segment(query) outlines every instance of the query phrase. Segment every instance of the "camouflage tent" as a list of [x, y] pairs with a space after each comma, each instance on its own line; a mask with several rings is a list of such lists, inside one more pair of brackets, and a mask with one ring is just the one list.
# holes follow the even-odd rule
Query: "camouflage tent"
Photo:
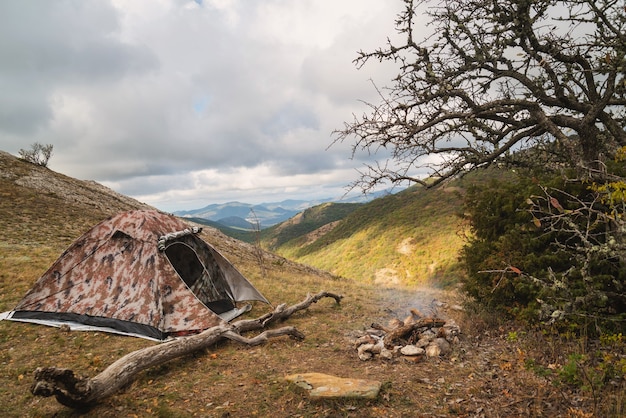
[[176, 217], [156, 211], [137, 211], [123, 213], [102, 222], [74, 242], [35, 284], [13, 311], [5, 313], [3, 319], [59, 326], [67, 323], [72, 329], [98, 330], [159, 340], [174, 336], [197, 332], [230, 320], [250, 307], [237, 308], [238, 301], [267, 301], [238, 270], [215, 249], [198, 237], [199, 228], [192, 228]]

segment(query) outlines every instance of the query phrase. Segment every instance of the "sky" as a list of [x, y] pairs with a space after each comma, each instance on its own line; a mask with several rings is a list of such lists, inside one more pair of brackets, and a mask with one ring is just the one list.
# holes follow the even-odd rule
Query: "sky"
[[397, 70], [392, 64], [371, 63], [358, 70], [353, 62], [359, 50], [369, 51], [384, 46], [388, 37], [395, 37], [394, 20], [404, 5], [401, 0], [55, 0], [7, 0], [0, 3], [0, 149], [15, 155], [35, 143], [54, 145], [48, 168], [75, 178], [95, 181], [165, 211], [196, 209], [214, 203], [237, 201], [248, 203], [276, 202], [286, 199], [315, 199], [342, 196], [366, 163], [375, 157], [365, 154], [351, 155], [352, 142], [334, 144], [333, 131], [365, 110], [362, 101], [377, 102], [376, 86], [390, 85]]

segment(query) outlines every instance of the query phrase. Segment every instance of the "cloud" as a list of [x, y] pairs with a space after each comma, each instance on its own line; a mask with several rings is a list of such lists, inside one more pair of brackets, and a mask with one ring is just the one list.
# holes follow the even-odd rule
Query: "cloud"
[[340, 193], [357, 176], [356, 169], [371, 157], [364, 155], [351, 160], [349, 143], [330, 147], [333, 132], [363, 108], [358, 99], [376, 99], [370, 78], [382, 85], [390, 81], [395, 69], [381, 64], [357, 71], [352, 62], [358, 50], [381, 46], [392, 33], [394, 17], [403, 5], [400, 1], [358, 0], [333, 1], [327, 0], [266, 0], [260, 3], [241, 0], [152, 0], [81, 2], [66, 0], [47, 2], [26, 0], [0, 3], [0, 148], [13, 154], [35, 142], [55, 145], [50, 167], [71, 176], [95, 180], [166, 210], [190, 208], [185, 202], [205, 204], [228, 200], [258, 202], [261, 196], [287, 198], [294, 194]]
[[0, 6], [0, 81], [3, 93], [0, 99], [0, 131], [18, 134], [29, 134], [46, 127], [54, 113], [52, 97], [54, 91], [69, 86], [83, 84], [111, 84], [132, 73], [141, 73], [156, 66], [155, 58], [146, 47], [125, 44], [115, 39], [114, 35], [118, 29], [117, 11], [105, 2], [40, 2], [27, 0], [22, 2], [3, 2]]

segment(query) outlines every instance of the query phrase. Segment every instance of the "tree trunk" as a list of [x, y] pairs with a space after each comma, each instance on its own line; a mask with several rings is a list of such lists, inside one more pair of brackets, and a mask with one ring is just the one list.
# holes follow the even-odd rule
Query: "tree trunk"
[[285, 320], [294, 313], [307, 307], [325, 297], [334, 298], [338, 304], [343, 297], [329, 292], [320, 292], [289, 308], [284, 304], [280, 305], [272, 312], [254, 320], [241, 320], [232, 324], [216, 326], [193, 336], [184, 337], [129, 353], [112, 364], [94, 378], [76, 376], [72, 370], [54, 367], [38, 368], [35, 372], [35, 380], [30, 391], [36, 396], [55, 396], [58, 402], [71, 408], [81, 408], [95, 403], [115, 393], [121, 388], [133, 381], [139, 372], [201, 349], [207, 348], [224, 339], [229, 339], [248, 345], [256, 345], [264, 343], [270, 338], [285, 335], [295, 338], [301, 339], [305, 336], [293, 327], [284, 327], [273, 330], [267, 330], [252, 338], [242, 337], [241, 332], [262, 329], [275, 322]]
[[612, 143], [608, 138], [602, 138], [603, 135], [609, 135], [609, 132], [603, 133], [594, 123], [588, 124], [581, 124], [580, 128], [576, 131], [579, 136], [580, 156], [582, 165], [587, 171], [585, 174], [596, 180], [603, 182], [606, 180], [604, 171], [602, 168], [602, 153], [610, 150]]

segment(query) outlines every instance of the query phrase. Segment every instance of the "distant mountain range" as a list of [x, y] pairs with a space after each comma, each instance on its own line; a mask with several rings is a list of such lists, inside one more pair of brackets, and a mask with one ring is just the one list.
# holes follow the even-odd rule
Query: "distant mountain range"
[[[452, 283], [462, 274], [458, 262], [458, 253], [463, 243], [458, 214], [463, 200], [462, 196], [467, 187], [489, 182], [493, 177], [502, 177], [503, 170], [469, 174], [447, 185], [427, 190], [417, 186], [394, 193], [383, 193], [355, 199], [291, 200], [260, 205], [237, 203], [210, 206], [194, 212], [215, 212], [211, 215], [234, 226], [229, 227], [207, 219], [194, 216], [191, 211], [182, 212], [190, 222], [207, 225], [202, 237], [247, 270], [258, 272], [260, 262], [270, 271], [279, 266], [289, 266], [296, 274], [286, 273], [282, 267], [267, 276], [296, 277], [309, 274], [312, 268], [327, 271], [338, 277], [361, 280], [392, 287], [397, 284]], [[78, 180], [17, 158], [0, 150], [0, 228], [4, 233], [3, 242], [31, 242], [46, 249], [46, 257], [56, 254], [97, 223], [115, 214], [132, 209], [155, 209], [94, 182]], [[235, 223], [249, 217], [252, 208], [261, 222], [264, 214], [298, 212], [286, 221], [257, 232]], [[259, 261], [258, 250], [252, 251], [255, 246], [264, 249], [263, 261]], [[228, 207], [238, 209], [237, 215], [229, 219]], [[13, 273], [20, 270], [29, 263], [17, 263]]]
[[[227, 227], [238, 229], [251, 230], [258, 228], [262, 229], [267, 228], [285, 221], [307, 209], [327, 202], [354, 203], [365, 203], [380, 197], [391, 194], [390, 189], [378, 192], [347, 198], [331, 198], [312, 200], [295, 200], [291, 199], [278, 202], [272, 202], [257, 204], [253, 204], [238, 202], [231, 202], [220, 204], [211, 204], [199, 209], [175, 211], [175, 215], [186, 218], [205, 219]], [[400, 191], [394, 189], [393, 192]]]

